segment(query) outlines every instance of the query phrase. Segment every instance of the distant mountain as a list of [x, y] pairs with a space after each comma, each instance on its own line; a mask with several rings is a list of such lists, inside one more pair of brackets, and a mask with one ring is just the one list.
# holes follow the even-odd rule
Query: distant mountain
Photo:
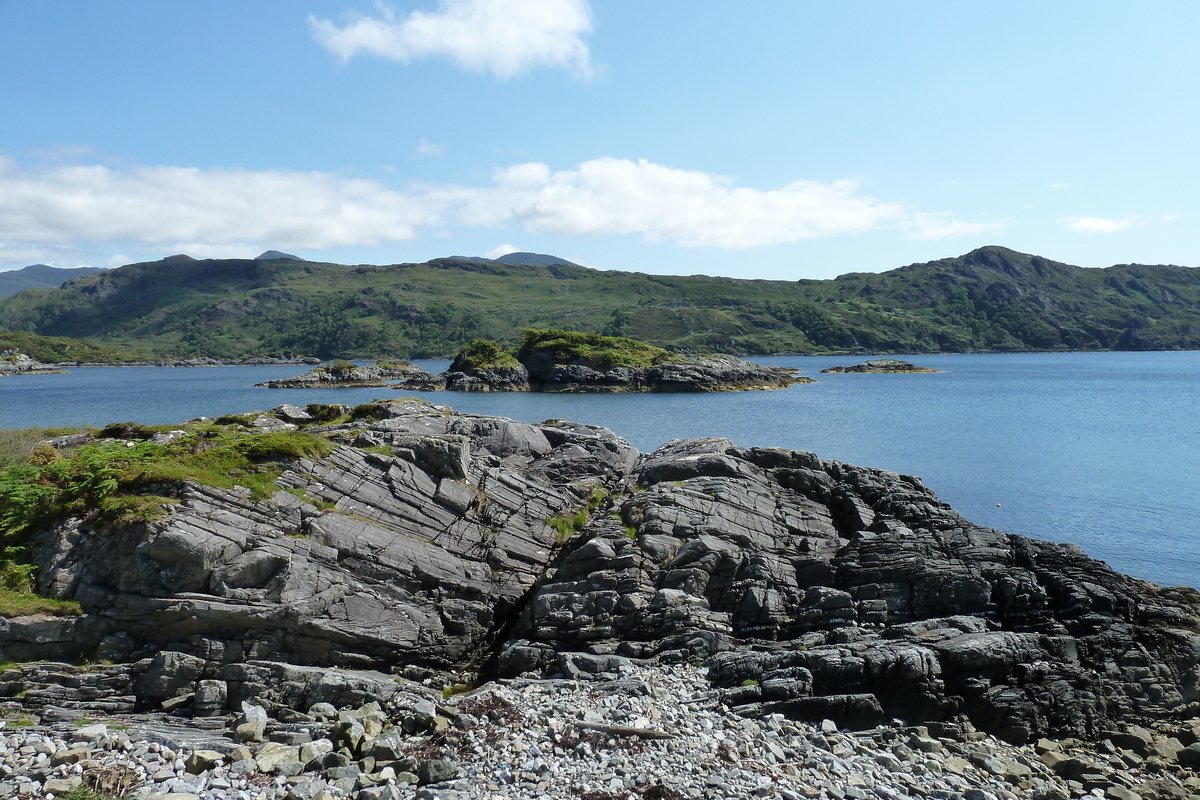
[[12, 271], [0, 272], [0, 297], [7, 297], [25, 289], [59, 288], [66, 281], [78, 276], [89, 275], [102, 271], [100, 268], [85, 267], [77, 268], [57, 268], [42, 264], [38, 264]]
[[276, 250], [268, 250], [257, 256], [254, 260], [282, 260], [305, 261], [303, 258]]
[[515, 252], [493, 259], [497, 262], [509, 264], [543, 265], [581, 266], [556, 256], [524, 252]]
[[527, 264], [528, 254], [511, 254], [501, 259], [443, 258], [420, 264], [350, 266], [283, 259], [197, 260], [179, 256], [74, 278], [61, 289], [30, 291], [0, 300], [0, 328], [79, 338], [171, 356], [232, 358], [290, 354], [322, 357], [445, 357], [473, 338], [513, 341], [524, 327], [557, 328], [626, 336], [679, 351], [752, 354], [849, 352], [881, 353], [1200, 349], [1200, 269], [1174, 266], [1119, 265], [1102, 269], [1078, 267], [1000, 247], [984, 247], [961, 256], [907, 266], [881, 273], [850, 273], [831, 280], [772, 281], [600, 271], [565, 263]]
[[526, 252], [514, 252], [494, 259], [475, 256], [450, 256], [450, 260], [478, 263], [497, 263], [527, 265], [548, 265], [581, 266], [556, 256]]

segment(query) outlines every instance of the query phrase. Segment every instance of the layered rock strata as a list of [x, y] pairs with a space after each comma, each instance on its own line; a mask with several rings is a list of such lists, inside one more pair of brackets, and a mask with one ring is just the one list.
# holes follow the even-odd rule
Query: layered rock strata
[[281, 491], [267, 501], [198, 485], [178, 487], [180, 501], [159, 521], [101, 532], [84, 516], [43, 531], [34, 550], [43, 592], [77, 600], [88, 613], [74, 618], [27, 617], [0, 621], [0, 660], [93, 659], [128, 664], [129, 685], [113, 695], [139, 707], [204, 696], [214, 711], [257, 700], [304, 711], [334, 667], [354, 671], [378, 693], [392, 674], [450, 684], [467, 674], [585, 679], [651, 663], [704, 663], [719, 701], [743, 716], [777, 715], [866, 729], [894, 718], [951, 731], [969, 726], [1017, 743], [1048, 736], [1092, 737], [1130, 724], [1177, 724], [1200, 713], [1200, 593], [1188, 588], [1163, 588], [1118, 574], [1073, 546], [1042, 542], [971, 525], [914, 478], [775, 448], [741, 448], [724, 439], [674, 441], [645, 457], [608, 430], [559, 421], [536, 425], [463, 414], [416, 400], [374, 404], [366, 418], [320, 429], [343, 444], [319, 462], [297, 461], [279, 479]]
[[706, 660], [728, 703], [750, 714], [775, 713], [866, 728], [890, 717], [938, 722], [965, 715], [978, 727], [1017, 743], [1050, 734], [1089, 736], [1118, 721], [1185, 718], [1200, 711], [1197, 681], [1200, 662], [1200, 593], [1188, 588], [1165, 589], [1117, 573], [1071, 545], [1054, 544], [974, 526], [911, 476], [820, 460], [812, 454], [764, 448], [744, 449], [720, 439], [672, 442], [648, 457], [617, 506], [619, 517], [596, 519], [569, 546], [526, 608], [500, 660], [501, 673], [595, 671], [613, 657]]
[[179, 488], [180, 501], [163, 520], [101, 532], [82, 519], [69, 520], [43, 536], [35, 550], [43, 592], [79, 600], [89, 614], [69, 620], [11, 620], [0, 640], [0, 660], [72, 657], [130, 660], [170, 651], [201, 659], [211, 670], [257, 658], [330, 666], [396, 669], [411, 665], [447, 670], [466, 665], [484, 653], [558, 549], [564, 533], [555, 522], [578, 512], [594, 489], [620, 479], [635, 463], [638, 452], [606, 430], [564, 423], [535, 426], [496, 418], [463, 415], [416, 400], [377, 405], [378, 419], [346, 425], [333, 432], [349, 443], [318, 463], [298, 461], [280, 479], [281, 490], [267, 501], [191, 483]]

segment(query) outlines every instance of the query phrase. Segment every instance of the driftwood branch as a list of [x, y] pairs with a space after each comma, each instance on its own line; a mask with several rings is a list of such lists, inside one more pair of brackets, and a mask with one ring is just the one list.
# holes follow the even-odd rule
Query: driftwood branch
[[665, 731], [643, 728], [582, 721], [573, 721], [571, 724], [580, 729], [591, 730], [607, 734], [619, 736], [633, 736], [645, 739], [674, 739], [674, 735]]

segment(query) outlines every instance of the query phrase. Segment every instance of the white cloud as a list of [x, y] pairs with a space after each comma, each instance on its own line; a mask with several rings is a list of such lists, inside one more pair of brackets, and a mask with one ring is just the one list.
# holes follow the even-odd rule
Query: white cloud
[[310, 16], [308, 22], [318, 43], [345, 61], [363, 52], [402, 62], [431, 57], [446, 56], [467, 70], [489, 72], [506, 79], [538, 66], [559, 66], [585, 78], [592, 73], [588, 49], [582, 37], [591, 32], [591, 10], [586, 0], [440, 0], [437, 12], [414, 11], [400, 20], [392, 9], [380, 3], [378, 17], [357, 15], [341, 27], [330, 20]]
[[1137, 215], [1131, 215], [1120, 219], [1111, 219], [1099, 217], [1074, 217], [1068, 218], [1064, 221], [1068, 229], [1075, 232], [1087, 234], [1108, 234], [1117, 233], [1133, 226], [1140, 226], [1144, 224]]
[[65, 243], [75, 241], [203, 242], [205, 248], [259, 242], [314, 249], [412, 239], [419, 227], [438, 222], [438, 212], [420, 197], [398, 193], [373, 180], [343, 178], [329, 173], [206, 169], [143, 165], [120, 171], [103, 165], [68, 166], [22, 171], [11, 161], [0, 161], [0, 238], [27, 243]]
[[418, 159], [437, 158], [445, 155], [447, 149], [446, 145], [427, 141], [423, 138], [419, 140], [415, 155]]
[[977, 236], [987, 233], [993, 233], [1005, 227], [1005, 222], [976, 223], [954, 220], [949, 213], [916, 213], [909, 216], [903, 223], [907, 238], [926, 240], [946, 238], [954, 236]]
[[519, 249], [510, 244], [506, 243], [489, 250], [486, 254], [487, 258], [495, 259], [514, 252], [520, 252]]
[[116, 251], [137, 255], [152, 251], [184, 252], [199, 257], [249, 257], [267, 248], [316, 250], [408, 240], [422, 234], [441, 237], [458, 228], [517, 226], [527, 231], [558, 236], [640, 235], [644, 240], [697, 248], [744, 249], [889, 228], [915, 238], [974, 235], [995, 230], [1000, 224], [956, 221], [951, 215], [919, 212], [862, 194], [856, 181], [796, 181], [775, 189], [742, 188], [723, 176], [640, 161], [604, 157], [583, 163], [572, 169], [556, 171], [541, 163], [520, 164], [497, 170], [488, 186], [414, 185], [400, 191], [373, 180], [346, 178], [329, 173], [139, 166], [120, 168], [96, 164], [25, 168], [0, 157], [0, 264], [86, 258], [97, 264]]
[[463, 218], [478, 224], [496, 224], [512, 216], [528, 230], [561, 236], [578, 235], [641, 234], [647, 241], [673, 241], [686, 247], [746, 248], [868, 230], [905, 217], [903, 207], [858, 194], [856, 181], [799, 181], [768, 191], [733, 186], [728, 179], [703, 172], [678, 169], [641, 160], [602, 158], [580, 164], [577, 169], [552, 172], [545, 164], [524, 164], [497, 171], [495, 191], [474, 194], [464, 206]]

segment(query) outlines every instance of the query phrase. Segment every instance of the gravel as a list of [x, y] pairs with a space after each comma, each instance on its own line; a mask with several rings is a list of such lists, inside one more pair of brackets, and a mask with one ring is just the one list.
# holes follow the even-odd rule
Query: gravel
[[269, 722], [270, 742], [237, 744], [225, 731], [202, 730], [173, 749], [168, 727], [135, 716], [116, 721], [17, 725], [13, 713], [0, 733], [0, 797], [120, 797], [183, 800], [457, 800], [563, 798], [586, 800], [664, 800], [746, 798], [887, 800], [909, 797], [979, 800], [1099, 798], [1199, 798], [1197, 773], [1159, 757], [1142, 759], [1107, 742], [1104, 748], [1067, 741], [1015, 747], [966, 727], [952, 738], [898, 722], [859, 732], [838, 730], [832, 722], [804, 723], [773, 715], [759, 719], [738, 717], [722, 706], [700, 667], [631, 665], [595, 681], [517, 679], [491, 683], [403, 717], [376, 706], [342, 710], [336, 722], [321, 708], [321, 720], [308, 725]]

